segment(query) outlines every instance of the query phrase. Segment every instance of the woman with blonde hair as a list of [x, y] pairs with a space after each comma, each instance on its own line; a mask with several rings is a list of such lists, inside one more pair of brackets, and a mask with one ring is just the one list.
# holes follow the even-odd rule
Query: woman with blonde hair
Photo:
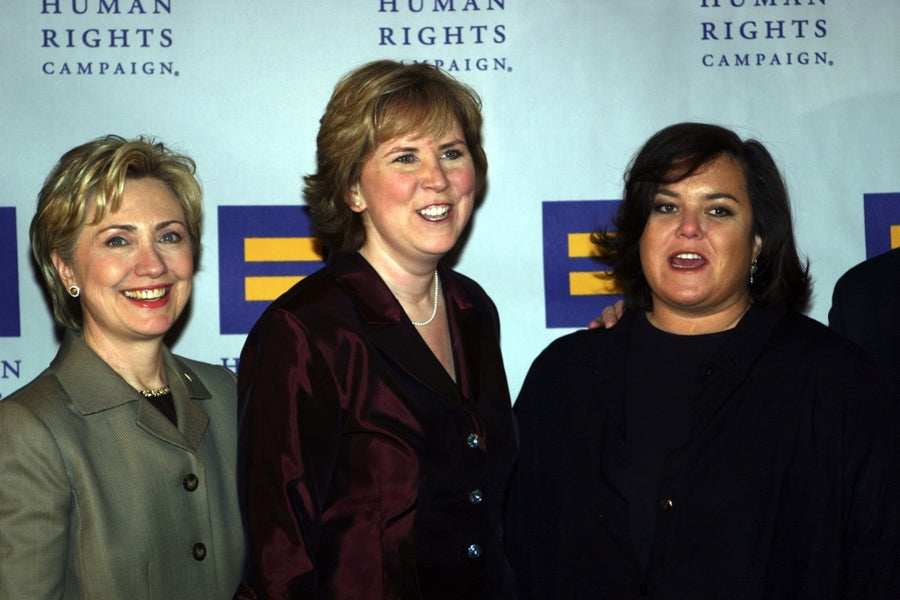
[[107, 136], [79, 146], [64, 154], [45, 181], [30, 229], [32, 250], [50, 296], [57, 323], [65, 329], [61, 347], [51, 365], [28, 385], [0, 402], [0, 598], [9, 599], [230, 598], [239, 583], [244, 554], [236, 490], [236, 400], [233, 374], [224, 368], [175, 356], [163, 342], [188, 303], [200, 247], [201, 191], [191, 159], [147, 140]]

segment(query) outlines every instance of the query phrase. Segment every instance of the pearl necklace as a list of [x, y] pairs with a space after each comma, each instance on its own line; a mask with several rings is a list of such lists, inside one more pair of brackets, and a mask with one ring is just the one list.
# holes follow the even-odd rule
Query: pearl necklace
[[437, 313], [438, 308], [439, 290], [439, 279], [437, 270], [434, 271], [434, 289], [433, 310], [430, 316], [427, 320], [421, 322], [411, 321], [414, 326], [421, 327], [430, 324], [434, 319]]

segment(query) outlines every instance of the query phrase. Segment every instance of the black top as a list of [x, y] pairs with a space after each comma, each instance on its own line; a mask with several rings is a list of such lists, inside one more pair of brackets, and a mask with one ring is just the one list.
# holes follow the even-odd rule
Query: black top
[[688, 441], [692, 401], [702, 389], [703, 376], [715, 351], [729, 335], [730, 331], [704, 335], [677, 335], [665, 332], [650, 324], [645, 314], [641, 313], [628, 344], [626, 371], [625, 436], [627, 451], [627, 462], [624, 493], [629, 507], [628, 518], [637, 555], [644, 567], [648, 561], [658, 505], [667, 500], [658, 494], [659, 481], [666, 456]]
[[829, 323], [832, 328], [869, 351], [879, 364], [891, 384], [895, 398], [900, 399], [900, 247], [860, 263], [845, 273], [835, 285], [829, 317]]
[[546, 599], [725, 598], [732, 600], [827, 599], [855, 597], [896, 599], [900, 530], [900, 480], [897, 409], [885, 392], [872, 359], [857, 346], [805, 316], [779, 308], [751, 309], [716, 352], [695, 388], [687, 442], [665, 455], [656, 489], [660, 499], [646, 569], [635, 551], [629, 496], [627, 350], [639, 316], [629, 313], [611, 330], [578, 331], [554, 342], [534, 361], [515, 405], [520, 431], [520, 459], [512, 484], [505, 531], [507, 554], [515, 572], [522, 597]]

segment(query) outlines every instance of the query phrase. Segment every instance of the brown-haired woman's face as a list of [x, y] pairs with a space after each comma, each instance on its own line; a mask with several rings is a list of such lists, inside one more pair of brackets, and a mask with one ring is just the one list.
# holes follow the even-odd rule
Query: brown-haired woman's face
[[157, 179], [141, 178], [126, 181], [120, 206], [116, 212], [107, 212], [99, 223], [91, 225], [92, 215], [88, 215], [87, 223], [80, 232], [72, 264], [65, 264], [58, 256], [54, 256], [54, 262], [65, 286], [78, 285], [81, 289], [80, 302], [82, 307], [84, 338], [98, 351], [97, 345], [122, 344], [164, 336], [182, 313], [191, 293], [194, 266], [191, 243], [183, 209], [168, 187]]
[[350, 209], [362, 213], [366, 236], [361, 252], [371, 261], [384, 259], [411, 267], [416, 263], [432, 263], [452, 249], [464, 230], [473, 211], [476, 178], [473, 160], [460, 127], [457, 123], [441, 137], [423, 136], [413, 133], [388, 140], [380, 144], [362, 167], [360, 179], [350, 192]]
[[730, 157], [722, 156], [714, 160], [689, 177], [672, 184], [661, 184], [653, 201], [649, 217], [640, 241], [641, 264], [653, 297], [653, 312], [699, 317], [742, 312], [749, 304], [748, 281], [750, 266], [760, 249], [762, 240], [753, 235], [753, 214], [742, 166]]

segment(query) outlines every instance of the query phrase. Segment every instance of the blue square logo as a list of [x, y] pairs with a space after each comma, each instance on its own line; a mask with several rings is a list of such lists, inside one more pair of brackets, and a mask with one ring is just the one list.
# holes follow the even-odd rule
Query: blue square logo
[[620, 200], [591, 200], [587, 201], [545, 201], [542, 205], [546, 328], [571, 327], [584, 327], [606, 307], [622, 297], [613, 280], [607, 276], [610, 267], [600, 259], [596, 246], [590, 240], [590, 234], [604, 226], [613, 232], [611, 221], [617, 210]]
[[865, 233], [866, 237], [866, 257], [870, 258], [900, 246], [900, 193], [879, 193], [877, 194], [864, 194]]
[[4, 289], [0, 297], [0, 337], [16, 337], [21, 336], [19, 304], [18, 262], [16, 220], [15, 207], [0, 207], [0, 288]]
[[322, 250], [317, 240], [313, 237], [310, 220], [306, 208], [299, 206], [219, 206], [218, 211], [219, 233], [219, 272], [220, 334], [246, 334], [269, 304], [301, 279], [323, 266]]

